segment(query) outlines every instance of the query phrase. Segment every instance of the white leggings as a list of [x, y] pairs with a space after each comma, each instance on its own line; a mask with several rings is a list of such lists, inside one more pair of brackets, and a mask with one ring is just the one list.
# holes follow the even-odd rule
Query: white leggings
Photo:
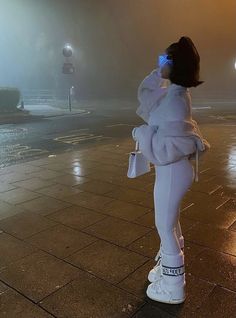
[[181, 227], [179, 221], [181, 201], [194, 180], [194, 169], [188, 158], [183, 158], [183, 159], [165, 166], [155, 166], [156, 174], [156, 178], [154, 188], [155, 223], [161, 241], [162, 251], [167, 254], [177, 254], [181, 252], [181, 250], [178, 238], [182, 235]]

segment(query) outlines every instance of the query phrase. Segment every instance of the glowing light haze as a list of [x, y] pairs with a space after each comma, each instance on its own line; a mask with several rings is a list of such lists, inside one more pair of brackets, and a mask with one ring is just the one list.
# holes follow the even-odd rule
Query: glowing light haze
[[193, 94], [205, 94], [223, 97], [228, 96], [236, 97], [236, 71], [234, 66], [236, 55], [236, 0], [167, 0], [163, 1], [151, 0], [121, 0], [117, 1], [105, 0], [38, 0], [0, 0], [0, 41], [1, 45], [0, 56], [0, 86], [17, 86], [22, 89], [39, 88], [59, 88], [64, 87], [66, 80], [61, 70], [64, 60], [62, 49], [66, 43], [70, 43], [73, 48], [73, 55], [72, 59], [76, 69], [74, 84], [80, 87], [81, 96], [106, 97], [112, 97], [135, 96], [138, 84], [145, 75], [155, 67], [158, 55], [163, 53], [165, 49], [169, 44], [178, 40], [180, 36], [186, 35], [192, 38], [201, 56], [201, 79], [206, 82]]

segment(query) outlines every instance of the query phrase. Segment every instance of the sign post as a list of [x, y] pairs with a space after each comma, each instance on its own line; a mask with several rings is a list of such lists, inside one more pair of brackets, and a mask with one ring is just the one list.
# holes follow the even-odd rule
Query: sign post
[[[65, 61], [63, 65], [63, 69], [62, 70], [63, 74], [66, 74], [71, 75], [75, 73], [75, 68], [73, 64], [70, 60], [73, 54], [73, 50], [70, 44], [66, 44], [63, 49], [63, 56], [65, 57]], [[74, 94], [74, 88], [73, 86], [69, 88], [68, 97], [68, 104], [69, 110], [71, 113], [72, 103], [72, 97]]]

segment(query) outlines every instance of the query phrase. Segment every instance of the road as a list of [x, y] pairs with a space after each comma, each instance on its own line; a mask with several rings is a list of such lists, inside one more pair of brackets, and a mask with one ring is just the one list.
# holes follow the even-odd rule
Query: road
[[[137, 104], [130, 102], [125, 103], [117, 101], [111, 101], [110, 106], [108, 102], [104, 107], [99, 103], [91, 107], [87, 113], [80, 115], [70, 115], [45, 118], [40, 118], [37, 120], [14, 124], [0, 125], [0, 167], [2, 167], [20, 162], [25, 161], [44, 156], [54, 155], [58, 153], [78, 149], [92, 143], [100, 143], [117, 140], [124, 137], [131, 137], [132, 128], [144, 122], [135, 114]], [[198, 121], [200, 125], [203, 125], [217, 122], [220, 124], [236, 124], [235, 116], [233, 111], [227, 112], [223, 109], [218, 108], [217, 111], [212, 109], [199, 107], [201, 108], [193, 109], [193, 118]]]
[[135, 114], [135, 110], [130, 106], [120, 109], [107, 107], [98, 109], [92, 108], [87, 113], [80, 115], [70, 115], [45, 118], [40, 118], [36, 120], [21, 123], [0, 125], [0, 168], [8, 165], [38, 157], [52, 155], [61, 152], [69, 151], [74, 149], [78, 149], [85, 146], [89, 143], [106, 142], [115, 138], [130, 136], [133, 127], [141, 122]]

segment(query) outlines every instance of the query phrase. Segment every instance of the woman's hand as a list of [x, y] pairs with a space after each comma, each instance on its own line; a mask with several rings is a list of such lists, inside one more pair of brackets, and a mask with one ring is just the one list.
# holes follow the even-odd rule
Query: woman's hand
[[143, 124], [143, 125], [133, 128], [132, 132], [132, 136], [135, 141], [139, 141], [138, 140], [140, 136], [140, 132], [142, 135], [142, 132], [146, 130], [149, 126], [147, 124]]

